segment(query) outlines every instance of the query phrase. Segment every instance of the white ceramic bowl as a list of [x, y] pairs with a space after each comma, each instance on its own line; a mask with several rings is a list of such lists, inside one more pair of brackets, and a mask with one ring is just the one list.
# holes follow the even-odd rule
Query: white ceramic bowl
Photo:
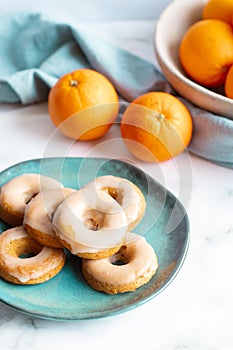
[[233, 119], [233, 99], [230, 99], [222, 95], [207, 89], [189, 79], [182, 68], [180, 63], [178, 54], [180, 41], [186, 31], [192, 24], [201, 19], [201, 15], [203, 7], [207, 0], [174, 0], [163, 12], [159, 18], [156, 26], [154, 40], [156, 56], [159, 64], [164, 75], [177, 92], [188, 100], [200, 107], [216, 114], [226, 116]]

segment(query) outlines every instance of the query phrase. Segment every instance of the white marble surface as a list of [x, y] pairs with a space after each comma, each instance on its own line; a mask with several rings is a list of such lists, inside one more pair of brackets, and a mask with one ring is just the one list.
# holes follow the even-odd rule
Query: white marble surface
[[[0, 346], [2, 350], [49, 349], [100, 349], [123, 350], [127, 349], [166, 350], [233, 350], [232, 318], [233, 314], [233, 280], [232, 276], [233, 256], [233, 224], [232, 220], [233, 190], [232, 171], [216, 165], [185, 152], [174, 160], [155, 165], [141, 163], [132, 158], [120, 138], [117, 141], [117, 155], [135, 163], [153, 176], [177, 195], [187, 209], [191, 227], [191, 239], [188, 254], [184, 264], [174, 281], [163, 292], [147, 303], [131, 311], [110, 318], [72, 322], [49, 321], [25, 315], [0, 303]], [[54, 133], [54, 128], [49, 118], [46, 103], [24, 107], [0, 105], [0, 170], [21, 161], [45, 156], [48, 152], [48, 143], [53, 144], [53, 155], [92, 156], [115, 157], [114, 149], [103, 147], [110, 139], [120, 137], [119, 126], [115, 125], [105, 137], [99, 141], [73, 144], [61, 135]], [[100, 35], [149, 60], [155, 62], [152, 40], [154, 21], [132, 21], [107, 23], [93, 27]]]

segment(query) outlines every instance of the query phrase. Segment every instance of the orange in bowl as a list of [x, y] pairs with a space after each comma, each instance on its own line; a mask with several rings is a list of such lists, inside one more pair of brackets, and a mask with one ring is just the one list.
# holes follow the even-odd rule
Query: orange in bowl
[[48, 108], [50, 117], [53, 123], [63, 134], [72, 139], [85, 140], [91, 140], [96, 139], [102, 136], [107, 132], [118, 115], [118, 95], [112, 83], [102, 74], [92, 69], [80, 69], [62, 76], [50, 91], [48, 99]]
[[233, 99], [233, 65], [232, 65], [228, 72], [225, 83], [224, 87], [226, 96], [232, 99]]
[[207, 87], [217, 86], [223, 84], [225, 81], [228, 70], [233, 63], [233, 34], [232, 27], [228, 24], [222, 21], [215, 19], [200, 20], [194, 24], [186, 31], [180, 44], [179, 53], [181, 63], [184, 69], [193, 80]]
[[231, 25], [232, 24], [233, 6], [233, 0], [209, 0], [204, 6], [202, 15], [203, 19], [218, 19], [223, 21]]
[[134, 156], [141, 160], [148, 162], [160, 162], [168, 160], [184, 151], [191, 139], [192, 133], [192, 119], [190, 113], [186, 107], [179, 99], [172, 95], [164, 92], [150, 92], [139, 97], [132, 102], [127, 108], [122, 116], [121, 127], [121, 134], [128, 148]]
[[[177, 1], [172, 1], [160, 15], [155, 28], [154, 39], [155, 54], [160, 67], [165, 77], [175, 90], [182, 96], [202, 109], [209, 111], [219, 116], [224, 116], [233, 119], [233, 100], [219, 93], [213, 89], [208, 88], [196, 82], [186, 73], [181, 65], [179, 57], [179, 49], [180, 43], [186, 32], [194, 23], [201, 20], [202, 16], [203, 8], [207, 1], [203, 0], [187, 1], [189, 0], [175, 0]], [[199, 62], [195, 62], [195, 65], [199, 65]], [[174, 18], [178, 18], [180, 20], [174, 20]]]

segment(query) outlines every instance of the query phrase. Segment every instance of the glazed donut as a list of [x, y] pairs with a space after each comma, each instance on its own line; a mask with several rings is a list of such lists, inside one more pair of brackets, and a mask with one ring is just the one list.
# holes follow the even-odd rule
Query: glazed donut
[[102, 176], [97, 178], [91, 182], [85, 185], [84, 188], [89, 188], [94, 189], [98, 191], [101, 190], [106, 192], [110, 195], [121, 205], [125, 212], [128, 222], [128, 230], [131, 231], [139, 222], [142, 218], [145, 212], [146, 204], [144, 196], [140, 189], [134, 184], [129, 180], [114, 176], [108, 175], [110, 176]]
[[[0, 276], [4, 279], [15, 284], [36, 284], [44, 282], [50, 279], [60, 272], [65, 262], [65, 254], [63, 249], [59, 249], [47, 247], [43, 247], [37, 242], [24, 230], [23, 226], [12, 228], [7, 230], [0, 235]], [[30, 254], [34, 256], [26, 258], [19, 257], [26, 254]]]
[[55, 188], [57, 189], [52, 189], [38, 193], [26, 206], [24, 216], [23, 225], [26, 231], [37, 241], [42, 245], [57, 248], [62, 248], [63, 246], [59, 239], [58, 239], [54, 230], [53, 225], [51, 219], [56, 209], [61, 202], [69, 195], [75, 191], [74, 189], [66, 188]]
[[26, 205], [30, 200], [31, 198], [41, 191], [51, 188], [63, 187], [61, 183], [54, 179], [53, 178], [37, 174], [25, 174], [16, 177], [11, 180], [2, 186], [0, 192], [0, 218], [7, 223], [12, 226], [17, 226], [22, 225]]
[[65, 247], [71, 251], [71, 253], [80, 257], [92, 259], [97, 259], [111, 255], [119, 249], [123, 243], [128, 229], [126, 216], [120, 205], [109, 195], [102, 191], [95, 191], [88, 189], [81, 189], [70, 195], [60, 204], [55, 212], [53, 219], [53, 224], [57, 235]]
[[[98, 260], [94, 260], [82, 259], [82, 272], [85, 279], [90, 286], [97, 290], [110, 294], [124, 293], [125, 292], [133, 291], [149, 281], [156, 272], [158, 265], [157, 257], [152, 246], [148, 244], [144, 237], [129, 232], [127, 240], [117, 253], [110, 257]], [[119, 266], [118, 262], [124, 263]]]

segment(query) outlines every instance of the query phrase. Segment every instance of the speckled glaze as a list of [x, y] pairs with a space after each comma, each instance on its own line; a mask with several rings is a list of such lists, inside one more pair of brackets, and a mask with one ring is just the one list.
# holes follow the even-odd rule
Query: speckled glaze
[[[155, 275], [148, 284], [141, 287], [134, 292], [125, 293], [120, 295], [108, 295], [94, 290], [88, 286], [81, 274], [80, 259], [67, 252], [67, 261], [61, 272], [49, 281], [39, 285], [31, 286], [17, 286], [0, 279], [0, 301], [22, 312], [44, 318], [58, 320], [75, 320], [96, 318], [110, 316], [129, 310], [153, 298], [166, 288], [176, 275], [184, 261], [188, 247], [189, 237], [189, 221], [185, 210], [175, 196], [149, 176], [139, 169], [127, 163], [116, 160], [97, 158], [46, 158], [32, 160], [17, 164], [0, 173], [0, 187], [15, 176], [25, 173], [39, 173], [53, 177], [62, 182], [65, 187], [79, 188], [98, 176], [107, 175], [115, 175], [128, 179], [136, 184], [142, 191], [145, 197], [147, 205], [145, 215], [139, 225], [135, 228], [134, 232], [144, 236], [153, 247], [158, 257], [159, 267]], [[4, 231], [9, 226], [0, 221], [0, 232]]]

